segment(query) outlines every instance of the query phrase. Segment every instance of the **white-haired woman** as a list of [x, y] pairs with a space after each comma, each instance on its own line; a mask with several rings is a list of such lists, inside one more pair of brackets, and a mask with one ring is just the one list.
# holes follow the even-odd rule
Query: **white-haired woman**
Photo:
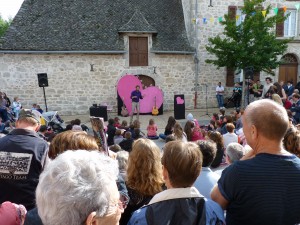
[[36, 199], [38, 211], [44, 225], [64, 225], [68, 224], [77, 225], [88, 224], [99, 225], [110, 224], [114, 225], [119, 223], [120, 216], [123, 211], [122, 204], [120, 204], [119, 195], [116, 183], [118, 168], [117, 162], [96, 151], [90, 152], [81, 150], [75, 151], [67, 151], [58, 156], [56, 159], [49, 163], [40, 177], [39, 183], [36, 192]]

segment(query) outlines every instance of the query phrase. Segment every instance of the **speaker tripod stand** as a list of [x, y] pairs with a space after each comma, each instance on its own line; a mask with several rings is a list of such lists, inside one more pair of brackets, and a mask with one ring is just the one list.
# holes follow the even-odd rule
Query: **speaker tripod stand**
[[213, 117], [208, 113], [208, 85], [207, 84], [203, 84], [205, 85], [205, 111], [206, 109], [205, 114], [199, 116], [199, 119], [201, 117], [208, 116], [209, 118]]

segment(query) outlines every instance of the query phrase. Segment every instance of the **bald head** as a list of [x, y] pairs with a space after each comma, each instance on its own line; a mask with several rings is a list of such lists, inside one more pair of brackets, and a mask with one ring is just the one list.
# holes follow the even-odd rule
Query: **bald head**
[[274, 101], [266, 99], [262, 99], [264, 100], [259, 100], [252, 103], [246, 108], [245, 113], [245, 121], [250, 125], [248, 126], [254, 125], [259, 133], [266, 138], [272, 140], [281, 140], [285, 134], [288, 128], [289, 122], [288, 116], [285, 108]]

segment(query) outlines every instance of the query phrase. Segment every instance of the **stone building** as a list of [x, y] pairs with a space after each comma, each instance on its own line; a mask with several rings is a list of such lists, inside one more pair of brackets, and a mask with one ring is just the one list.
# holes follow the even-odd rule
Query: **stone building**
[[[45, 88], [49, 110], [58, 110], [63, 114], [78, 114], [87, 113], [89, 107], [94, 103], [107, 103], [117, 109], [117, 93], [116, 86], [120, 78], [127, 74], [139, 75], [145, 85], [155, 85], [162, 89], [164, 96], [164, 110], [173, 110], [174, 94], [184, 94], [186, 108], [206, 108], [206, 95], [209, 107], [216, 106], [215, 87], [218, 81], [222, 82], [226, 88], [227, 94], [230, 95], [232, 83], [236, 77], [224, 68], [218, 70], [213, 66], [205, 63], [205, 59], [212, 57], [205, 51], [205, 46], [208, 42], [208, 38], [221, 33], [223, 29], [217, 19], [227, 13], [230, 7], [235, 9], [238, 15], [241, 1], [235, 0], [228, 1], [220, 0], [201, 1], [189, 0], [116, 0], [112, 1], [104, 0], [81, 1], [77, 0], [25, 0], [15, 19], [0, 44], [0, 90], [6, 91], [9, 96], [19, 96], [24, 106], [29, 107], [33, 103], [39, 103], [43, 108], [43, 95], [42, 88], [38, 87], [37, 73], [47, 73], [49, 86]], [[290, 61], [276, 70], [276, 77], [286, 80], [290, 79], [291, 70], [295, 75], [294, 82], [298, 82], [298, 63], [300, 51], [298, 45], [298, 12], [295, 7], [296, 2], [275, 0], [271, 4], [279, 8], [286, 6], [288, 10], [293, 12], [288, 22], [284, 28], [283, 36], [295, 36], [294, 42], [290, 43], [286, 58]], [[261, 78], [267, 75], [262, 73]]]

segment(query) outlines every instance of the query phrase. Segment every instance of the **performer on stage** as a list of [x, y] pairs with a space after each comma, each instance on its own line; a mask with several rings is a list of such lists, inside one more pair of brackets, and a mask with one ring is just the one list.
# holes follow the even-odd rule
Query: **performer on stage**
[[143, 99], [144, 95], [143, 97], [140, 91], [140, 87], [141, 86], [137, 85], [135, 90], [131, 92], [132, 106], [131, 118], [130, 119], [130, 124], [132, 124], [133, 119], [134, 111], [136, 108], [137, 116], [137, 120], [139, 120], [140, 105], [139, 104], [140, 99]]

